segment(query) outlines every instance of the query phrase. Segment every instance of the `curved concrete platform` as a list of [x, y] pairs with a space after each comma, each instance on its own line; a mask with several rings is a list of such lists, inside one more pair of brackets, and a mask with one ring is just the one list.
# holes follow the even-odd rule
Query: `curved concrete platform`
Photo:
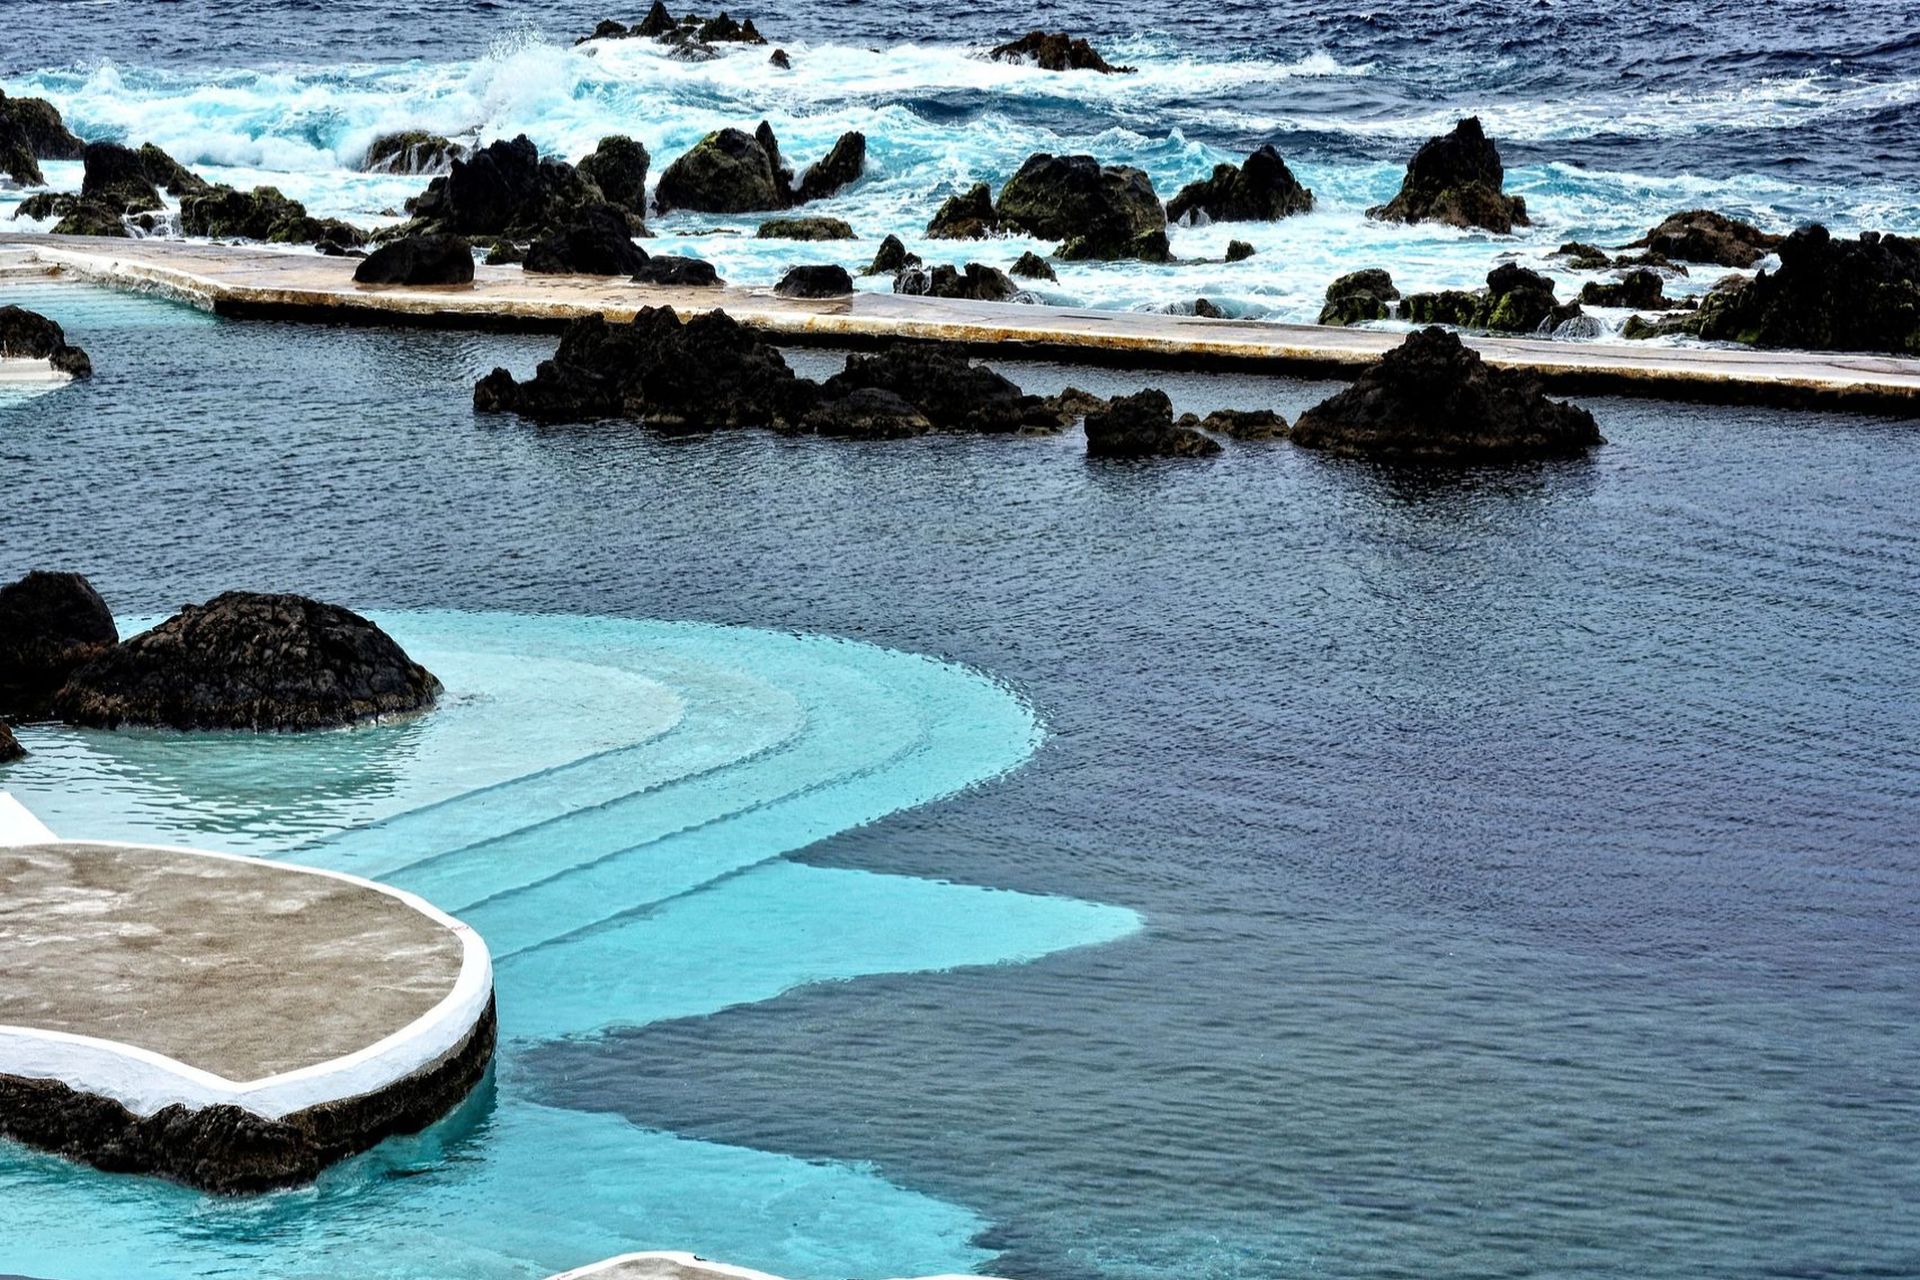
[[[684, 315], [719, 308], [776, 342], [858, 348], [896, 340], [950, 341], [980, 353], [1127, 367], [1219, 369], [1350, 379], [1405, 339], [1402, 332], [864, 293], [822, 300], [781, 298], [767, 289], [662, 287], [606, 276], [528, 275], [518, 267], [477, 267], [474, 284], [458, 286], [367, 286], [352, 281], [356, 260], [262, 248], [151, 239], [126, 240], [0, 232], [0, 247], [19, 252], [28, 266], [51, 267], [109, 286], [157, 293], [226, 315], [310, 322], [547, 330], [588, 314], [625, 324], [641, 307], [671, 306]], [[1898, 356], [1616, 342], [1582, 342], [1468, 333], [1461, 338], [1495, 366], [1524, 370], [1561, 394], [1621, 394], [1728, 404], [1761, 404], [1920, 416], [1920, 360]]]
[[491, 1060], [495, 1036], [492, 969], [487, 947], [473, 930], [412, 895], [341, 873], [182, 848], [60, 840], [0, 792], [0, 1134], [112, 1170], [153, 1173], [218, 1191], [256, 1191], [308, 1181], [329, 1163], [432, 1122], [472, 1090]]

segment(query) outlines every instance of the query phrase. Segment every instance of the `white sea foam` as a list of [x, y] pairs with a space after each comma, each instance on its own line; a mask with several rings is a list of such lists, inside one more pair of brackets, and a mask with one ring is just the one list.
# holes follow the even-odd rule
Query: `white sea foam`
[[[1837, 229], [1920, 230], [1920, 214], [1898, 182], [1817, 188], [1775, 173], [1721, 179], [1586, 169], [1563, 163], [1509, 165], [1509, 188], [1525, 196], [1537, 225], [1508, 240], [1441, 227], [1386, 227], [1363, 216], [1393, 193], [1413, 142], [1452, 126], [1457, 104], [1383, 113], [1357, 105], [1337, 86], [1375, 74], [1374, 64], [1344, 65], [1323, 51], [1295, 60], [1197, 60], [1162, 36], [1115, 44], [1108, 56], [1140, 65], [1137, 75], [1060, 75], [984, 58], [982, 49], [910, 43], [883, 48], [789, 42], [793, 71], [771, 68], [762, 47], [732, 47], [710, 63], [679, 63], [652, 41], [618, 40], [563, 46], [516, 28], [476, 60], [261, 70], [173, 72], [107, 64], [14, 77], [0, 88], [52, 98], [82, 135], [153, 141], [218, 182], [276, 185], [314, 210], [372, 226], [391, 220], [424, 179], [357, 172], [368, 145], [380, 132], [419, 127], [473, 143], [525, 133], [545, 152], [577, 159], [610, 132], [637, 136], [655, 156], [654, 173], [711, 129], [770, 121], [795, 167], [807, 165], [850, 128], [869, 138], [865, 179], [819, 209], [852, 223], [862, 242], [822, 246], [752, 239], [759, 218], [677, 214], [656, 220], [654, 249], [709, 257], [735, 283], [769, 284], [793, 263], [829, 259], [862, 266], [880, 237], [895, 232], [931, 262], [1007, 264], [1022, 251], [1053, 246], [1021, 238], [977, 244], [926, 241], [919, 233], [939, 201], [977, 181], [1003, 182], [1030, 152], [1083, 152], [1145, 169], [1164, 198], [1237, 155], [1201, 138], [1251, 138], [1293, 129], [1363, 140], [1334, 161], [1311, 151], [1288, 158], [1319, 199], [1315, 214], [1278, 223], [1172, 230], [1180, 265], [1062, 264], [1045, 300], [1122, 308], [1186, 307], [1200, 295], [1236, 314], [1312, 320], [1331, 278], [1361, 266], [1388, 265], [1403, 288], [1474, 287], [1503, 254], [1552, 268], [1548, 253], [1567, 238], [1621, 244], [1677, 208], [1710, 204], [1781, 229], [1817, 217]], [[1920, 81], [1873, 85], [1821, 74], [1762, 80], [1737, 90], [1628, 92], [1581, 101], [1491, 102], [1479, 111], [1497, 139], [1532, 141], [1595, 135], [1671, 135], [1779, 121], [1808, 123], [1920, 100]], [[1219, 262], [1229, 237], [1251, 241], [1258, 255], [1230, 267]], [[71, 190], [78, 166], [48, 165], [50, 182]], [[1277, 111], [1272, 104], [1315, 101], [1312, 85], [1326, 86], [1326, 105]], [[19, 199], [0, 192], [0, 217]]]

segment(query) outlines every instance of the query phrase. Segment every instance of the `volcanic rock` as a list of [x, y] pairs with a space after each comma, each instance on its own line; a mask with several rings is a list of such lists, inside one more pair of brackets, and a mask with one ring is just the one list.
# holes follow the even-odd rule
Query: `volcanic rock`
[[857, 353], [849, 357], [845, 369], [824, 383], [823, 399], [840, 399], [861, 388], [876, 388], [892, 392], [917, 408], [939, 431], [996, 434], [1054, 431], [1062, 426], [1058, 414], [1039, 397], [1024, 394], [1016, 384], [985, 366], [973, 364], [961, 348], [944, 344], [896, 343], [876, 353]]
[[574, 211], [561, 227], [532, 243], [526, 253], [522, 270], [538, 274], [580, 274], [633, 276], [644, 268], [649, 256], [633, 243], [627, 212], [613, 205], [600, 202]]
[[1530, 225], [1522, 198], [1503, 194], [1504, 170], [1496, 147], [1485, 135], [1477, 116], [1461, 120], [1451, 133], [1428, 140], [1411, 159], [1400, 191], [1388, 204], [1368, 210], [1368, 217], [1401, 222], [1436, 221], [1459, 227], [1479, 227], [1508, 235], [1514, 226]]
[[670, 307], [643, 308], [629, 325], [610, 325], [598, 315], [574, 321], [564, 331], [554, 357], [539, 364], [535, 377], [522, 384], [499, 368], [475, 385], [474, 407], [481, 412], [514, 412], [538, 420], [571, 422], [624, 415], [655, 426], [679, 430], [783, 426], [796, 421], [818, 400], [817, 387], [796, 378], [776, 348], [764, 343], [722, 311], [702, 313], [683, 323]]
[[1077, 39], [1064, 32], [1050, 33], [1035, 30], [1018, 39], [995, 47], [989, 51], [989, 57], [996, 60], [1015, 62], [1030, 61], [1041, 68], [1050, 71], [1090, 70], [1106, 74], [1131, 74], [1138, 69], [1130, 66], [1113, 66], [1098, 54], [1085, 39]]
[[17, 358], [48, 360], [52, 369], [75, 378], [89, 377], [93, 369], [86, 351], [67, 344], [62, 326], [40, 314], [12, 305], [0, 306], [0, 355]]
[[1041, 279], [1057, 282], [1057, 275], [1049, 263], [1035, 253], [1029, 251], [1023, 253], [1010, 269], [1012, 275], [1032, 279]]
[[711, 262], [684, 256], [654, 255], [633, 275], [635, 282], [667, 286], [698, 287], [717, 286], [722, 282]]
[[896, 274], [909, 265], [917, 266], [921, 263], [919, 257], [906, 251], [904, 243], [896, 236], [889, 233], [882, 241], [871, 264], [862, 275]]
[[119, 144], [101, 141], [87, 144], [84, 154], [84, 175], [80, 194], [83, 199], [98, 201], [128, 214], [160, 210], [164, 207], [154, 183], [147, 175], [145, 164], [137, 151]]
[[[1065, 242], [1060, 257], [1112, 259], [1161, 255], [1147, 260], [1165, 260], [1165, 212], [1145, 172], [1126, 166], [1102, 166], [1089, 155], [1062, 156], [1040, 153], [1030, 156], [1002, 189], [995, 208], [999, 226]], [[1155, 232], [1159, 233], [1157, 248], [1152, 241]]]
[[189, 730], [216, 729], [287, 731], [335, 728], [389, 716], [411, 714], [433, 706], [441, 684], [373, 623], [343, 608], [294, 595], [227, 592], [202, 605], [189, 606], [164, 623], [107, 651], [73, 673], [54, 699], [55, 714], [71, 723], [102, 729], [133, 725]]
[[800, 203], [830, 197], [859, 179], [864, 171], [866, 155], [866, 140], [864, 134], [851, 130], [840, 137], [825, 157], [808, 168], [802, 177], [796, 198]]
[[858, 238], [849, 224], [840, 218], [809, 216], [805, 217], [768, 219], [758, 227], [756, 238], [807, 241], [850, 240]]
[[926, 228], [926, 236], [937, 239], [981, 239], [998, 230], [999, 222], [988, 184], [977, 183], [965, 192], [948, 198], [940, 207]]
[[1364, 269], [1338, 277], [1328, 288], [1325, 295], [1325, 304], [1318, 318], [1319, 324], [1345, 326], [1392, 318], [1393, 304], [1402, 297], [1387, 271], [1380, 269]]
[[430, 176], [448, 174], [454, 160], [467, 158], [469, 149], [442, 136], [423, 130], [407, 130], [377, 136], [369, 146], [361, 166], [364, 171], [383, 173]]
[[646, 182], [650, 165], [650, 156], [642, 144], [624, 135], [612, 135], [600, 139], [594, 151], [580, 161], [576, 167], [578, 173], [596, 186], [607, 201], [643, 218], [647, 209]]
[[809, 264], [795, 266], [789, 269], [775, 287], [774, 292], [779, 296], [799, 298], [824, 298], [848, 295], [854, 291], [853, 281], [845, 269], [835, 264]]
[[1436, 327], [1418, 331], [1361, 375], [1354, 384], [1301, 415], [1290, 437], [1299, 445], [1345, 455], [1400, 461], [1446, 462], [1572, 456], [1604, 441], [1587, 410], [1546, 398], [1537, 379], [1521, 372], [1489, 367], [1454, 334]]
[[463, 238], [448, 234], [425, 234], [393, 240], [377, 248], [357, 265], [354, 276], [357, 283], [399, 285], [454, 285], [471, 283], [475, 273], [472, 246]]
[[1211, 455], [1220, 452], [1221, 445], [1209, 437], [1175, 422], [1170, 400], [1163, 391], [1150, 388], [1112, 401], [1107, 409], [1088, 413], [1084, 420], [1088, 456], [1104, 458], [1137, 458]]
[[1658, 273], [1647, 269], [1638, 269], [1630, 272], [1617, 282], [1588, 282], [1582, 287], [1580, 301], [1588, 305], [1631, 308], [1662, 309], [1671, 305], [1664, 295], [1664, 280]]
[[1920, 356], [1920, 239], [1866, 231], [1855, 240], [1834, 239], [1823, 226], [1813, 225], [1796, 231], [1777, 246], [1781, 266], [1775, 273], [1761, 272], [1745, 287], [1715, 288], [1700, 305], [1698, 330], [1700, 337], [1741, 342], [1764, 347], [1848, 351], [1878, 351]]
[[9, 726], [0, 722], [0, 764], [6, 764], [25, 757], [28, 753], [18, 742]]
[[1171, 222], [1271, 221], [1312, 210], [1314, 195], [1295, 178], [1276, 149], [1270, 143], [1253, 152], [1238, 170], [1227, 164], [1216, 165], [1209, 180], [1188, 184], [1167, 204], [1166, 217]]
[[1021, 291], [1007, 274], [984, 264], [969, 262], [963, 272], [948, 264], [941, 264], [929, 269], [917, 266], [904, 269], [896, 276], [893, 291], [898, 294], [987, 301], [1008, 301]]
[[1685, 211], [1671, 215], [1640, 239], [1629, 244], [1628, 248], [1643, 248], [1664, 258], [1706, 263], [1735, 268], [1749, 268], [1781, 244], [1783, 237], [1763, 232], [1750, 224], [1710, 210]]
[[799, 424], [800, 431], [827, 437], [875, 440], [905, 438], [925, 434], [933, 430], [933, 425], [919, 409], [892, 391], [873, 387], [860, 387], [842, 397], [824, 400], [802, 417]]
[[85, 578], [76, 573], [35, 571], [0, 589], [0, 713], [13, 718], [37, 718], [47, 713], [54, 695], [76, 669], [104, 653], [119, 640], [111, 611]]
[[0, 122], [19, 131], [32, 155], [43, 160], [80, 160], [84, 158], [84, 142], [65, 127], [60, 113], [47, 99], [11, 97], [0, 90]]
[[777, 145], [771, 151], [760, 138], [736, 128], [727, 128], [708, 134], [689, 151], [671, 163], [662, 174], [654, 198], [661, 213], [676, 209], [715, 213], [732, 213], [785, 208], [790, 202], [785, 184], [781, 181]]

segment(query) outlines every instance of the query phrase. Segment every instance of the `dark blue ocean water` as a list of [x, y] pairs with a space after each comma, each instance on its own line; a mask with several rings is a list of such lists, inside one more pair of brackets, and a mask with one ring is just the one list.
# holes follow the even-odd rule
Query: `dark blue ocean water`
[[[545, 430], [470, 414], [470, 380], [497, 362], [527, 371], [552, 340], [208, 323], [155, 329], [154, 304], [65, 303], [35, 294], [93, 347], [99, 378], [0, 417], [0, 578], [47, 562], [83, 568], [121, 609], [158, 611], [239, 584], [308, 591], [369, 606], [539, 610], [717, 621], [832, 633], [955, 658], [1005, 679], [1034, 703], [1051, 736], [1030, 764], [985, 788], [818, 844], [804, 860], [1101, 900], [1144, 913], [1143, 934], [1026, 965], [821, 984], [760, 1004], [539, 1052], [525, 1068], [537, 1098], [685, 1135], [811, 1159], [867, 1163], [891, 1181], [981, 1213], [999, 1273], [1031, 1280], [1552, 1276], [1682, 1280], [1919, 1275], [1920, 701], [1913, 670], [1920, 442], [1909, 423], [1593, 399], [1608, 445], [1583, 462], [1439, 475], [1387, 471], [1272, 445], [1171, 466], [1090, 464], [1072, 438], [820, 444], [750, 432], [672, 441], [616, 424]], [[1298, 381], [1164, 378], [1179, 408], [1270, 405], [1292, 415], [1327, 391]], [[1127, 377], [1008, 365], [1028, 387], [1133, 385]]]

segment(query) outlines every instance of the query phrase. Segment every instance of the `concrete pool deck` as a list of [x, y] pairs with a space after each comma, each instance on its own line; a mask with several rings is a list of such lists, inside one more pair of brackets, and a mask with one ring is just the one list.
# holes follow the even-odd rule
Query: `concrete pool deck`
[[250, 1191], [307, 1181], [327, 1164], [436, 1119], [472, 1089], [491, 1060], [494, 1037], [492, 969], [486, 946], [472, 930], [412, 896], [350, 876], [191, 849], [61, 840], [0, 791], [0, 1134], [115, 1170], [155, 1173], [220, 1191]]
[[[1348, 379], [1404, 339], [1398, 332], [863, 293], [826, 300], [786, 299], [766, 289], [664, 287], [607, 277], [526, 274], [518, 267], [478, 267], [472, 286], [364, 286], [351, 280], [357, 260], [251, 246], [0, 233], [0, 245], [20, 270], [49, 269], [110, 286], [154, 292], [229, 316], [327, 323], [545, 330], [593, 313], [624, 323], [641, 307], [670, 305], [684, 314], [720, 308], [779, 343], [857, 348], [895, 339], [948, 341], [1001, 356], [1158, 368], [1192, 368]], [[1920, 360], [1893, 356], [1562, 341], [1470, 334], [1464, 339], [1492, 364], [1528, 370], [1560, 394], [1624, 394], [1728, 404], [1770, 404], [1920, 416]]]

